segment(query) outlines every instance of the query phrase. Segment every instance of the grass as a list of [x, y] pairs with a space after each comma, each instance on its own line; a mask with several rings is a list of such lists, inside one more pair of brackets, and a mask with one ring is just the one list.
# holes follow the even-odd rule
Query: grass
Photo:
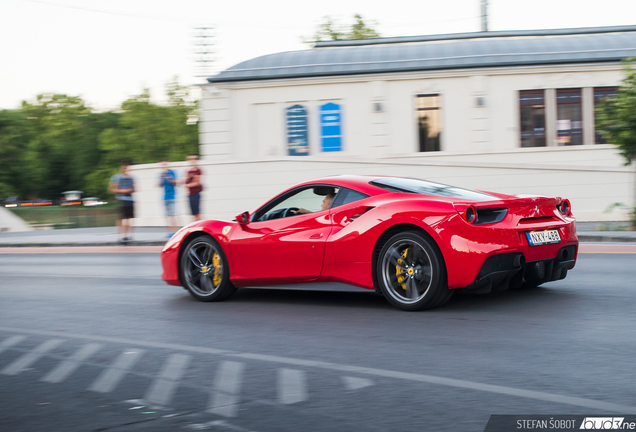
[[118, 213], [118, 208], [117, 204], [107, 204], [107, 205], [91, 207], [77, 206], [70, 207], [66, 206], [19, 207], [8, 209], [28, 223], [32, 225], [39, 224], [53, 224], [55, 229], [62, 228], [73, 228], [102, 227], [115, 226]]

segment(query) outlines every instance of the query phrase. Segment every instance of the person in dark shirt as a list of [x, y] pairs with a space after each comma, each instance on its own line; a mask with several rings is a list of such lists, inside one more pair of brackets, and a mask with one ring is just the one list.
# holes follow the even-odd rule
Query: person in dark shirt
[[192, 165], [185, 175], [185, 181], [184, 185], [188, 188], [189, 192], [188, 196], [192, 215], [194, 216], [194, 220], [197, 221], [201, 220], [200, 213], [200, 201], [201, 197], [200, 195], [203, 189], [201, 181], [202, 176], [202, 172], [198, 165], [198, 155], [192, 154], [185, 159]]
[[131, 162], [127, 160], [123, 160], [120, 166], [120, 173], [116, 174], [111, 177], [108, 190], [112, 193], [116, 194], [115, 198], [120, 202], [120, 218], [118, 221], [118, 230], [121, 243], [126, 244], [131, 240], [128, 233], [132, 231], [132, 220], [134, 217], [134, 202], [132, 194], [135, 192], [134, 181], [133, 177], [128, 174], [128, 170]]

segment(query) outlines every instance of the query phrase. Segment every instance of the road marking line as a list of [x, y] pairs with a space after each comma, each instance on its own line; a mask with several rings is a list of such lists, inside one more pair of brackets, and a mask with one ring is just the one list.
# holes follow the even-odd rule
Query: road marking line
[[[113, 337], [93, 335], [84, 335], [64, 332], [64, 337], [69, 338], [80, 339], [95, 342], [109, 342], [128, 345], [136, 345], [153, 348], [161, 348], [207, 354], [223, 354], [230, 355], [236, 353], [228, 350], [203, 347], [197, 347], [179, 344], [157, 342], [145, 341], [136, 341], [124, 338]], [[7, 332], [59, 337], [61, 332], [41, 330], [29, 330], [0, 326], [0, 331], [5, 331]]]
[[52, 339], [41, 344], [32, 351], [25, 354], [3, 369], [0, 373], [6, 375], [16, 375], [20, 373], [37, 361], [47, 353], [52, 350], [63, 342], [65, 342], [61, 339]]
[[282, 404], [292, 404], [301, 402], [307, 399], [307, 394], [306, 373], [301, 370], [283, 368], [278, 370], [278, 401]]
[[0, 344], [0, 354], [13, 346], [18, 344], [27, 338], [23, 335], [16, 335], [3, 340]]
[[229, 361], [223, 361], [218, 369], [215, 381], [214, 390], [211, 396], [208, 408], [208, 412], [227, 417], [234, 417], [237, 415], [240, 392], [245, 364], [241, 362]]
[[81, 364], [84, 361], [90, 357], [102, 347], [102, 344], [90, 343], [77, 350], [71, 357], [61, 362], [56, 368], [51, 371], [40, 380], [52, 383], [58, 383], [62, 382], [76, 370]]
[[181, 354], [174, 354], [169, 357], [157, 378], [156, 377], [143, 399], [144, 401], [161, 406], [167, 406], [170, 402], [178, 386], [179, 381], [185, 373], [188, 366], [193, 356]]
[[88, 390], [101, 393], [108, 393], [115, 389], [120, 382], [130, 370], [145, 351], [136, 349], [134, 350], [126, 350], [113, 362], [109, 368], [105, 369], [95, 381], [91, 385]]
[[342, 376], [341, 378], [347, 390], [355, 390], [374, 385], [374, 383], [371, 379], [356, 377]]
[[[243, 359], [263, 361], [271, 363], [320, 368], [326, 370], [398, 379], [417, 382], [423, 382], [446, 386], [520, 397], [537, 400], [553, 402], [625, 414], [636, 414], [636, 407], [590, 399], [548, 393], [469, 381], [428, 375], [402, 372], [326, 362], [274, 356], [250, 353], [241, 353], [211, 348], [199, 347], [176, 344], [149, 342], [101, 336], [65, 333], [64, 337], [83, 340], [113, 342], [155, 348], [165, 348], [195, 353], [211, 354]], [[57, 332], [23, 329], [0, 326], [0, 331], [45, 336], [60, 336]]]

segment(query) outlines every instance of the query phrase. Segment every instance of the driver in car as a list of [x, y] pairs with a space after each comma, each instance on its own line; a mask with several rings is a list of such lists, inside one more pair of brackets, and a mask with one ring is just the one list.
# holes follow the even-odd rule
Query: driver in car
[[[330, 193], [325, 196], [321, 205], [321, 210], [327, 210], [330, 206], [335, 196], [334, 192]], [[301, 214], [308, 214], [313, 212], [311, 211], [303, 208], [299, 208], [294, 214], [296, 215]]]

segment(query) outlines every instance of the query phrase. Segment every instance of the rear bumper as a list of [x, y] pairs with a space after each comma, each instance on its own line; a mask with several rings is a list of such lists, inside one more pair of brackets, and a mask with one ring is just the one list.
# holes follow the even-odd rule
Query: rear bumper
[[519, 287], [525, 282], [530, 285], [538, 285], [546, 282], [564, 279], [568, 271], [574, 267], [578, 250], [578, 243], [560, 247], [555, 258], [526, 261], [526, 256], [521, 252], [510, 252], [493, 255], [486, 259], [473, 283], [461, 290], [472, 293], [485, 293]]

